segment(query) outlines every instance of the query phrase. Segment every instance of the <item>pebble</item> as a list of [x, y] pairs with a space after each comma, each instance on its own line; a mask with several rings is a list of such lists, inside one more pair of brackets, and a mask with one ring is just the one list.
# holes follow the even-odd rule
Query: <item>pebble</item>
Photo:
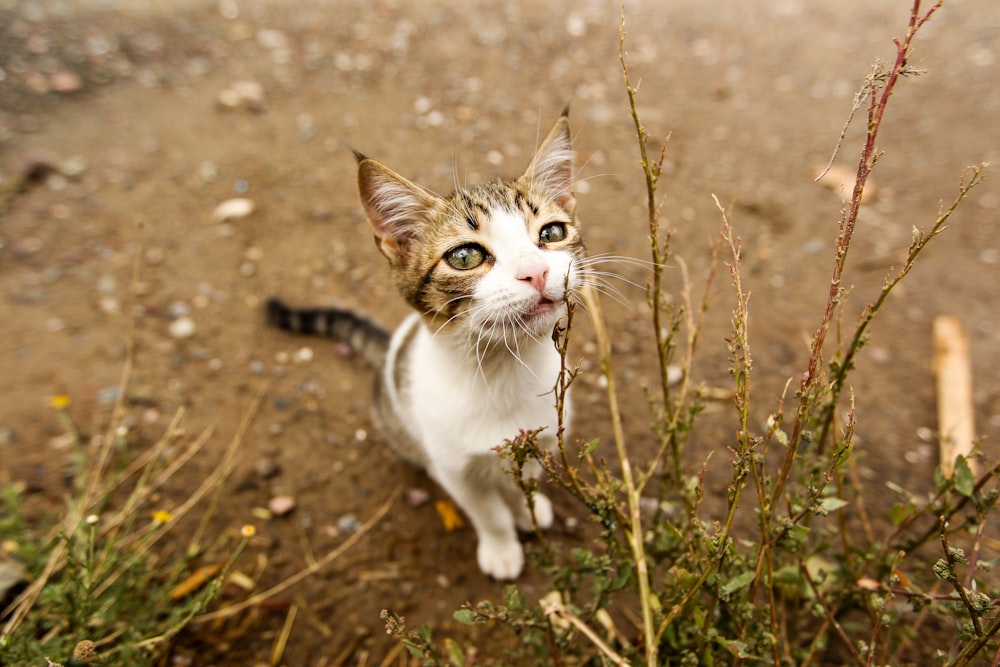
[[405, 491], [405, 499], [408, 505], [415, 508], [426, 504], [430, 498], [430, 494], [427, 490], [419, 488], [410, 488]]
[[218, 223], [245, 218], [255, 211], [255, 205], [253, 201], [247, 198], [233, 198], [223, 202], [216, 207], [212, 214], [212, 219]]
[[277, 476], [281, 473], [281, 469], [280, 465], [270, 458], [263, 458], [258, 460], [255, 466], [255, 473], [262, 479], [268, 480]]
[[174, 319], [188, 316], [190, 313], [190, 307], [185, 301], [173, 301], [167, 306], [166, 313], [169, 317]]
[[170, 334], [173, 338], [180, 339], [188, 338], [194, 335], [196, 331], [196, 326], [194, 321], [189, 317], [184, 316], [176, 319], [171, 322], [168, 328]]
[[272, 498], [268, 503], [268, 510], [275, 516], [280, 517], [288, 514], [296, 508], [296, 500], [291, 496], [283, 495]]
[[218, 95], [217, 102], [222, 108], [236, 110], [245, 110], [255, 112], [263, 112], [266, 108], [266, 99], [263, 86], [258, 82], [246, 80], [236, 81]]
[[109, 406], [113, 404], [117, 401], [120, 394], [120, 386], [112, 386], [110, 387], [104, 388], [98, 391], [97, 395], [98, 403], [103, 406]]
[[356, 533], [362, 526], [362, 524], [354, 514], [345, 514], [338, 519], [337, 524], [338, 530], [342, 533]]

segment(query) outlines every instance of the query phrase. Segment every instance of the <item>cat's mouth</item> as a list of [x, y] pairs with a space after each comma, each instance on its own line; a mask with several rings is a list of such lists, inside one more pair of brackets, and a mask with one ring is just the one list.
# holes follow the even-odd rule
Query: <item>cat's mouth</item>
[[527, 317], [531, 318], [547, 314], [555, 310], [558, 304], [556, 301], [543, 297], [539, 302], [528, 311]]

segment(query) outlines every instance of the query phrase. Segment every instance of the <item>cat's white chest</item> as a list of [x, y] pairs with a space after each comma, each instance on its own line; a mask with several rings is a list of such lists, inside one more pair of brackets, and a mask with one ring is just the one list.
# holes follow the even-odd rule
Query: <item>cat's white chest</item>
[[422, 445], [433, 460], [448, 456], [465, 457], [489, 453], [506, 440], [514, 438], [520, 431], [544, 428], [551, 434], [555, 433], [557, 418], [553, 389], [560, 369], [559, 357], [549, 340], [523, 346], [516, 357], [511, 355], [502, 364], [492, 360], [485, 362], [461, 353], [444, 341], [436, 340], [424, 327], [413, 342], [409, 395], [412, 420]]

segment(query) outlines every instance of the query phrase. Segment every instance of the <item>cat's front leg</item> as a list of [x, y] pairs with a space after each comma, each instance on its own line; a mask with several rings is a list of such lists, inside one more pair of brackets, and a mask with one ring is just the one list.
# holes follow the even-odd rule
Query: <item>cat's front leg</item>
[[499, 468], [496, 461], [477, 460], [483, 457], [475, 457], [464, 465], [441, 465], [429, 470], [435, 479], [461, 508], [472, 523], [478, 538], [477, 559], [480, 569], [486, 574], [498, 580], [511, 580], [518, 577], [524, 566], [524, 550], [518, 539], [513, 515], [501, 491], [502, 479], [497, 479], [494, 472], [484, 474], [483, 464]]

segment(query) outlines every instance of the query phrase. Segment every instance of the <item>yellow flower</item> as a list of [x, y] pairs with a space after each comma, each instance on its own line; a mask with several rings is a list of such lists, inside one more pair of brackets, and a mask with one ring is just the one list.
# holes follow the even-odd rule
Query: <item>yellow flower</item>
[[64, 409], [70, 405], [71, 401], [70, 397], [65, 394], [57, 394], [52, 396], [50, 402], [52, 406], [57, 409]]
[[168, 511], [160, 509], [162, 510], [157, 510], [152, 513], [152, 517], [153, 521], [160, 524], [164, 524], [169, 522], [173, 519], [173, 515]]
[[252, 537], [256, 534], [256, 530], [254, 525], [250, 524], [245, 524], [241, 529], [241, 534], [244, 538], [248, 538]]

